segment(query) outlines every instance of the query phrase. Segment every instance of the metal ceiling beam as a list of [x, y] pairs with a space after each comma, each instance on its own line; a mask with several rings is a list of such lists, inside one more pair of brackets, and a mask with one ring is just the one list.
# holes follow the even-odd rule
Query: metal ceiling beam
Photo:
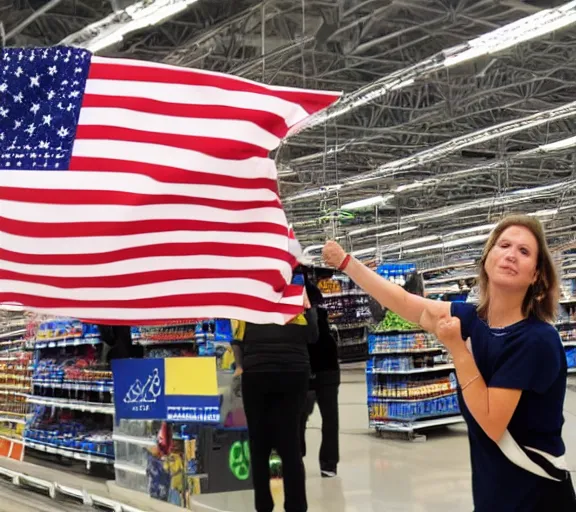
[[391, 91], [403, 89], [411, 85], [417, 80], [421, 80], [440, 70], [459, 65], [464, 62], [468, 62], [483, 56], [517, 45], [518, 41], [525, 42], [548, 33], [561, 27], [566, 27], [576, 22], [576, 1], [572, 1], [559, 8], [545, 10], [516, 22], [511, 23], [470, 41], [442, 51], [414, 65], [398, 71], [372, 83], [355, 92], [344, 97], [332, 107], [305, 120], [292, 128], [287, 138], [292, 137], [303, 131], [325, 123], [357, 108], [386, 95]]
[[509, 135], [550, 122], [576, 116], [576, 101], [557, 108], [546, 111], [539, 112], [523, 118], [502, 123], [458, 137], [453, 138], [446, 142], [429, 149], [424, 150], [407, 157], [387, 163], [372, 171], [344, 180], [340, 183], [310, 190], [284, 198], [284, 203], [308, 200], [314, 197], [321, 197], [331, 192], [337, 192], [344, 189], [367, 184], [396, 174], [397, 172], [415, 168], [432, 162], [464, 148], [504, 136]]
[[63, 1], [61, 0], [51, 0], [40, 8], [34, 11], [35, 12], [11, 30], [5, 35], [5, 41], [8, 41], [21, 32], [27, 27], [47, 12], [55, 7]]
[[198, 0], [140, 0], [130, 5], [122, 10], [114, 12], [106, 17], [65, 38], [60, 44], [82, 47], [95, 52], [121, 42], [126, 35], [150, 26], [156, 25], [171, 17], [176, 15], [195, 4]]

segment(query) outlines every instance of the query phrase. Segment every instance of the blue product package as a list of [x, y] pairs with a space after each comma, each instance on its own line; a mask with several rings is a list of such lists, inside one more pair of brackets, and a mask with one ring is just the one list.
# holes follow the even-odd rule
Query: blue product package
[[232, 328], [231, 321], [227, 319], [215, 319], [215, 341], [232, 341], [233, 336], [232, 335]]
[[305, 283], [303, 274], [297, 273], [299, 274], [294, 274], [292, 280], [292, 284], [297, 285], [301, 285], [302, 287]]
[[425, 415], [425, 410], [423, 401], [418, 403], [417, 413], [419, 417], [421, 417]]

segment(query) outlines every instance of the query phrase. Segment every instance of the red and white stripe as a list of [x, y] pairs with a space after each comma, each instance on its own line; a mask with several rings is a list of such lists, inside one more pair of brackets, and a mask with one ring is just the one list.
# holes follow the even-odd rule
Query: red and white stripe
[[15, 303], [49, 314], [120, 323], [136, 323], [187, 318], [224, 317], [263, 323], [282, 323], [302, 311], [302, 288], [289, 285], [296, 259], [291, 250], [289, 227], [277, 193], [277, 169], [267, 153], [276, 148], [291, 126], [338, 100], [339, 94], [268, 86], [222, 74], [136, 61], [93, 57], [86, 89], [69, 171], [0, 171], [0, 301]]

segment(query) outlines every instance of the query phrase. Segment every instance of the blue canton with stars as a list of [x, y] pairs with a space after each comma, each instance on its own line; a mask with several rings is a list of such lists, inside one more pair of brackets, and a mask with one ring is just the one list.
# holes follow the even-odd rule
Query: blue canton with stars
[[0, 170], [66, 170], [69, 165], [85, 87], [91, 60], [91, 53], [81, 49], [62, 47], [49, 48], [8, 48], [0, 50]]

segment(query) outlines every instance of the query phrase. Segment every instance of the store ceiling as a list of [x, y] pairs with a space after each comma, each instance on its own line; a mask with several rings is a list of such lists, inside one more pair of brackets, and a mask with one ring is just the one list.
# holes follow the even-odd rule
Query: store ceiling
[[[441, 69], [380, 95], [374, 100], [290, 137], [276, 154], [286, 212], [304, 246], [313, 246], [332, 236], [368, 257], [377, 254], [390, 259], [401, 255], [429, 266], [449, 260], [476, 257], [490, 225], [507, 211], [537, 212], [545, 220], [554, 246], [573, 242], [576, 222], [576, 166], [573, 155], [576, 140], [565, 141], [575, 135], [576, 105], [569, 106], [576, 98], [576, 32], [573, 27], [486, 57], [480, 57], [447, 69]], [[170, 20], [126, 36], [122, 42], [99, 52], [104, 55], [130, 57], [227, 72], [272, 84], [342, 91], [359, 97], [358, 90], [375, 90], [374, 83], [462, 43], [544, 9], [566, 2], [547, 0], [249, 0], [199, 0]], [[0, 0], [0, 17], [10, 45], [42, 45], [91, 38], [85, 27], [117, 12], [123, 21], [122, 10], [134, 0]], [[342, 207], [354, 201], [382, 195], [381, 205], [342, 214]], [[515, 120], [535, 120], [539, 113], [543, 123], [515, 128]], [[556, 120], [544, 111], [563, 108], [563, 118]], [[512, 123], [506, 135], [491, 128], [502, 123]], [[560, 146], [542, 146], [564, 140]]]

